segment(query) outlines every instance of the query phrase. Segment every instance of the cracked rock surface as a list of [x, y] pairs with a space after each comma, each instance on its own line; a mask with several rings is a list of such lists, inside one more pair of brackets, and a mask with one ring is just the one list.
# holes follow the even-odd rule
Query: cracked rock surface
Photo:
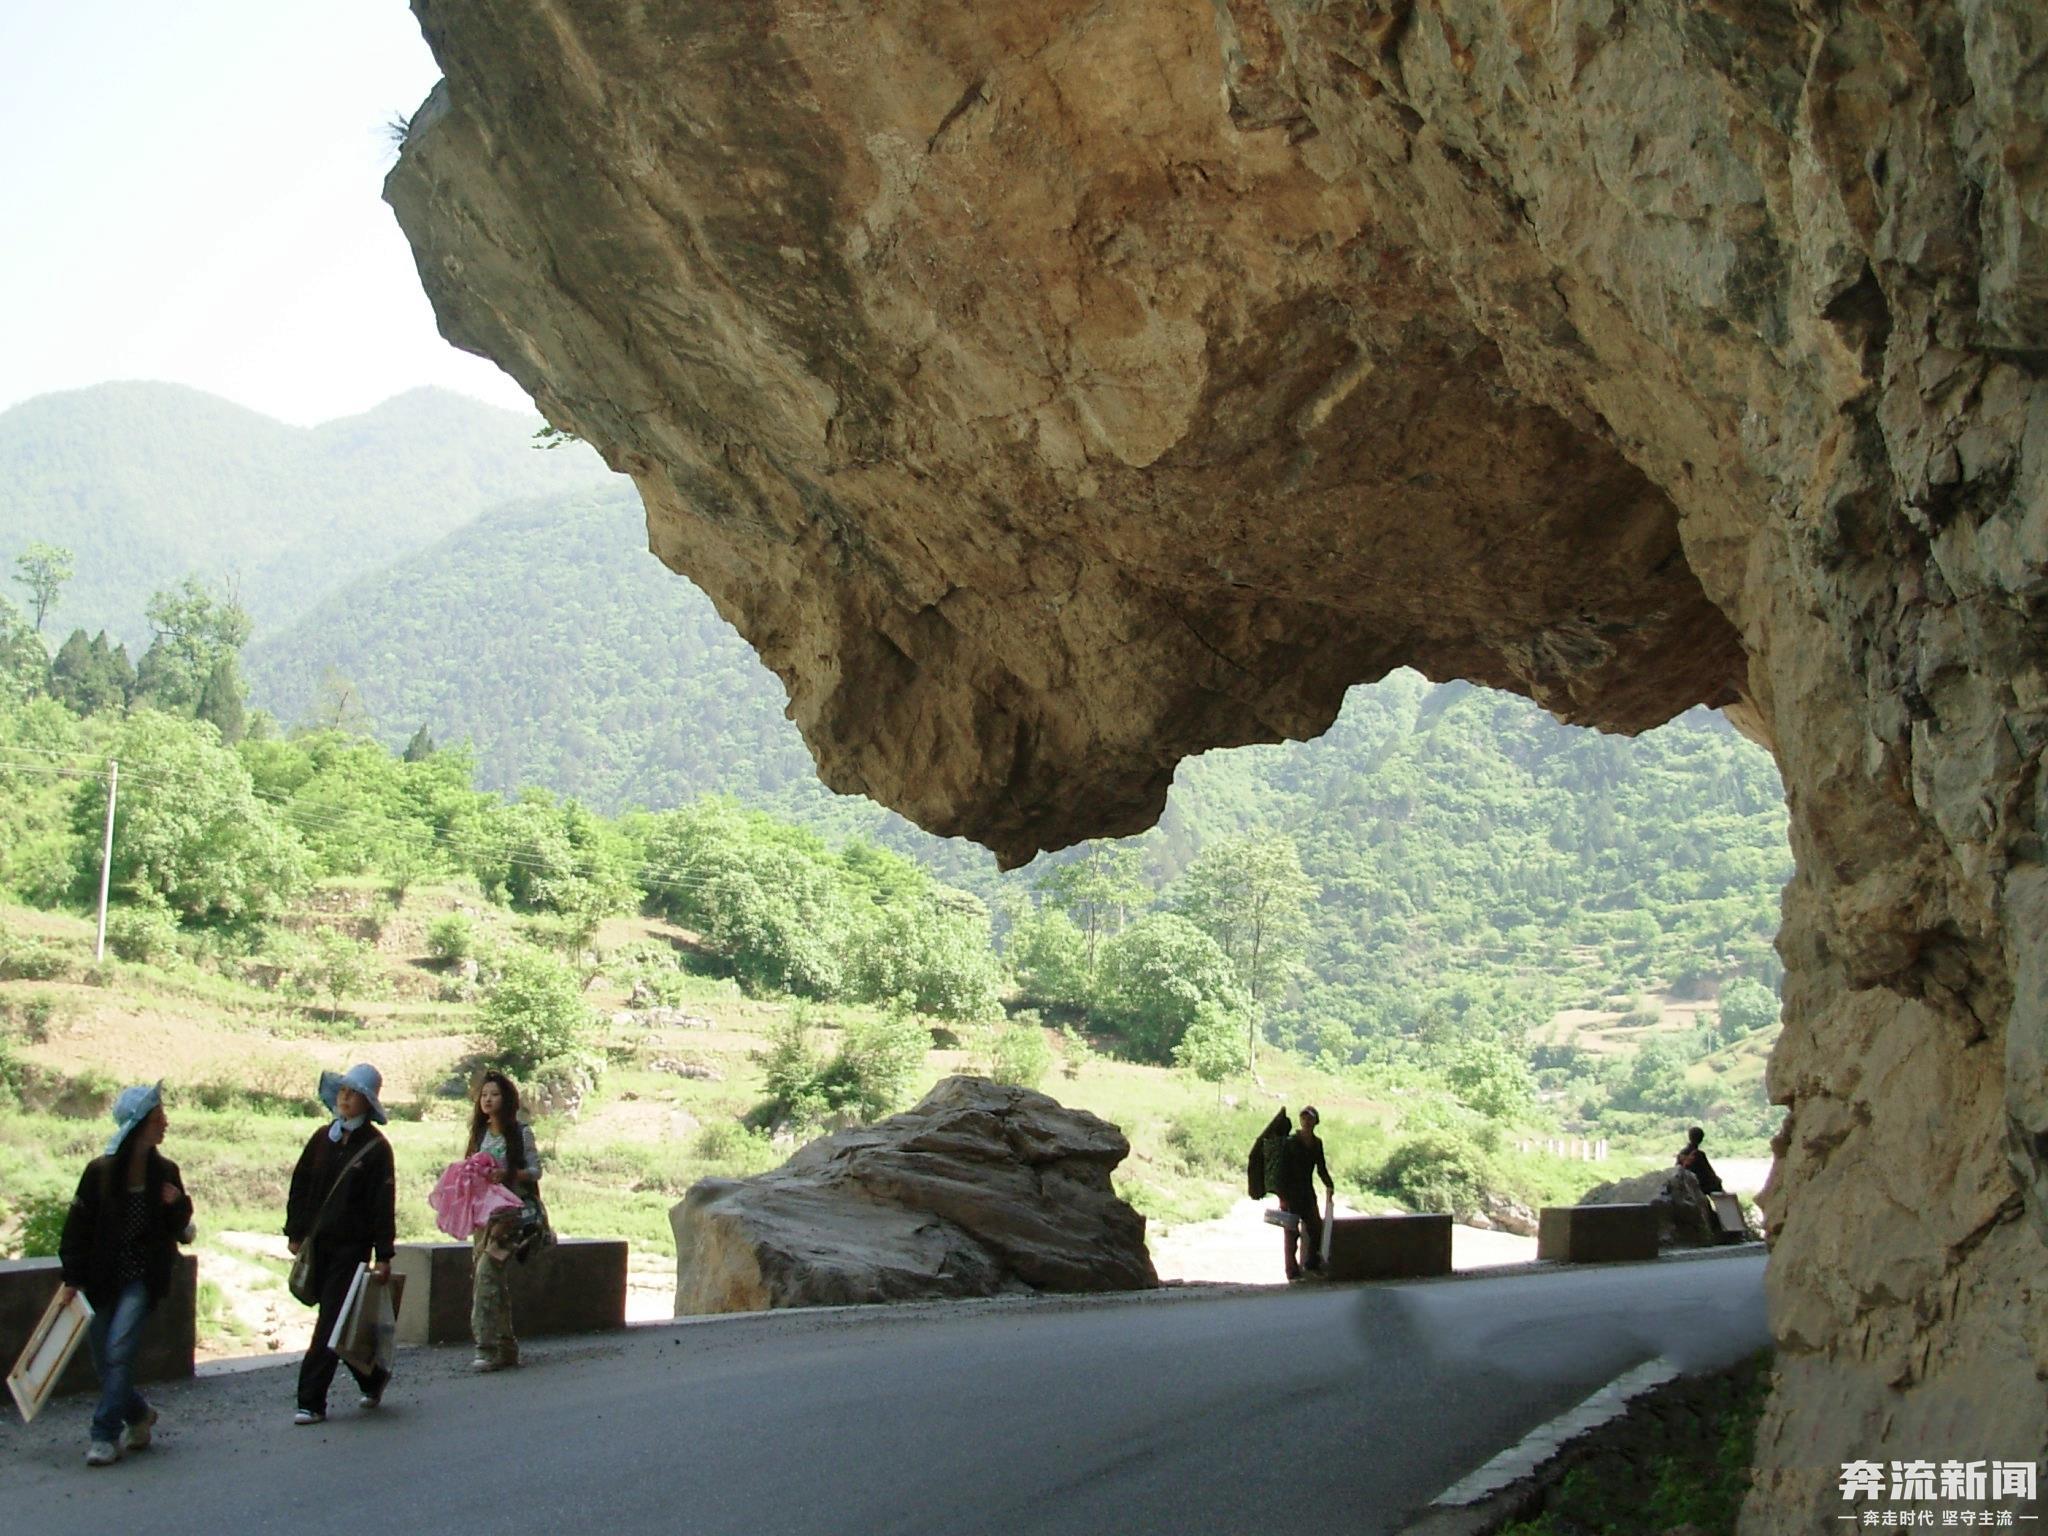
[[1117, 1127], [1035, 1091], [957, 1075], [940, 1081], [916, 1107], [868, 1127], [840, 1131], [806, 1144], [780, 1168], [742, 1180], [701, 1179], [670, 1212], [677, 1248], [676, 1315], [1008, 1294], [1119, 1291], [1157, 1286], [1141, 1215], [1114, 1193], [1110, 1175], [1130, 1149]]
[[2042, 866], [2048, 732], [2048, 17], [2036, 0], [1129, 0], [988, 8], [889, 0], [414, 1], [446, 79], [418, 113], [388, 189], [446, 333], [496, 360], [642, 488], [654, 551], [700, 584], [783, 678], [823, 778], [1021, 861], [1040, 849], [1149, 825], [1183, 756], [1323, 729], [1349, 687], [1403, 664], [1519, 691], [1578, 723], [1633, 732], [1697, 703], [1722, 707], [1778, 756], [1799, 870], [1785, 900], [1786, 1026], [1770, 1082], [1791, 1111], [1769, 1206], [1778, 1369], [1747, 1526], [1792, 1532], [1834, 1515], [1841, 1460], [2048, 1455], [2048, 877]]

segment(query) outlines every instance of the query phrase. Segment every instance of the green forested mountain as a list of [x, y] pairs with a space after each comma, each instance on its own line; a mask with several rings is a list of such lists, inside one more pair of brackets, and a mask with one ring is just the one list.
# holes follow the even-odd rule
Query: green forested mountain
[[[1774, 980], [1778, 889], [1790, 871], [1782, 796], [1768, 756], [1704, 710], [1632, 741], [1561, 725], [1526, 701], [1459, 683], [1437, 686], [1407, 672], [1354, 692], [1337, 724], [1320, 740], [1213, 753], [1183, 765], [1162, 826], [1139, 842], [1145, 884], [1165, 894], [1202, 848], [1241, 831], [1288, 833], [1318, 889], [1301, 977], [1271, 1004], [1280, 1033], [1312, 1046], [1320, 1036], [1532, 1023], [1559, 1008], [1663, 985], [1704, 990], [1735, 976]], [[721, 791], [833, 834], [859, 833], [910, 854], [994, 903], [1023, 894], [1058, 858], [1006, 877], [974, 846], [931, 838], [864, 801], [826, 794], [783, 707], [783, 689], [697, 591], [646, 554], [639, 507], [630, 492], [504, 507], [428, 549], [332, 595], [291, 630], [258, 643], [247, 659], [257, 702], [290, 722], [315, 712], [323, 676], [344, 674], [357, 685], [379, 736], [396, 748], [423, 724], [438, 742], [473, 741], [485, 786], [545, 785], [603, 808], [671, 806]]]
[[399, 746], [423, 723], [440, 744], [469, 740], [476, 750], [479, 784], [504, 790], [537, 783], [603, 808], [676, 805], [710, 792], [733, 790], [755, 804], [811, 807], [826, 799], [798, 733], [783, 717], [782, 688], [700, 592], [648, 554], [640, 501], [630, 488], [501, 507], [433, 546], [326, 597], [289, 630], [257, 642], [246, 657], [253, 702], [291, 723], [315, 715], [324, 678], [339, 673], [356, 683], [376, 735]]
[[308, 429], [290, 426], [200, 391], [163, 383], [124, 382], [41, 396], [0, 413], [0, 565], [38, 539], [73, 551], [76, 572], [43, 627], [52, 650], [72, 628], [108, 629], [139, 655], [149, 638], [142, 611], [149, 594], [191, 575], [231, 581], [261, 632], [288, 623], [318, 598], [358, 576], [423, 547], [506, 499], [601, 486], [613, 478], [581, 444], [543, 452], [529, 446], [537, 421], [437, 389], [412, 390], [364, 414]]

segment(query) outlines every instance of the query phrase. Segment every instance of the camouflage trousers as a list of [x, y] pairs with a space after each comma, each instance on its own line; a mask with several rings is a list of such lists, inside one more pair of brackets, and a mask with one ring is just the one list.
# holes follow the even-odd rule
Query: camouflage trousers
[[474, 1238], [473, 1269], [472, 1333], [479, 1358], [493, 1357], [506, 1364], [517, 1361], [518, 1343], [513, 1331], [507, 1267], [511, 1261], [502, 1248], [493, 1248], [487, 1240], [491, 1228], [478, 1230]]

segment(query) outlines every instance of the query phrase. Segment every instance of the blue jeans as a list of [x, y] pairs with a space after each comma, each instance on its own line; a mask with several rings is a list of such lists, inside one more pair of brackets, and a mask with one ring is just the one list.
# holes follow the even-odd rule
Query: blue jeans
[[132, 1281], [123, 1286], [113, 1306], [95, 1313], [89, 1325], [87, 1341], [101, 1385], [101, 1397], [91, 1425], [92, 1441], [121, 1444], [123, 1426], [141, 1421], [150, 1413], [148, 1404], [133, 1385], [135, 1357], [139, 1351], [143, 1327], [152, 1306], [147, 1287], [143, 1281]]

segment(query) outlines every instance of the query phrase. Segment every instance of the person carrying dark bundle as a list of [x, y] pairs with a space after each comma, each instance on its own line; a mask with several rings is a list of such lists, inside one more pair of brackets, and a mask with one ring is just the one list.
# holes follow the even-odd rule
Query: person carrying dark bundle
[[[295, 1166], [290, 1186], [284, 1232], [295, 1259], [310, 1242], [314, 1253], [303, 1290], [295, 1274], [294, 1293], [318, 1309], [314, 1332], [300, 1370], [294, 1424], [307, 1426], [324, 1422], [328, 1393], [339, 1359], [329, 1342], [359, 1265], [372, 1264], [371, 1276], [378, 1284], [388, 1279], [395, 1248], [395, 1164], [390, 1144], [376, 1128], [388, 1120], [380, 1102], [381, 1076], [373, 1066], [361, 1063], [344, 1074], [324, 1072], [318, 1094], [334, 1118], [314, 1132]], [[351, 1364], [365, 1410], [380, 1405], [390, 1374], [381, 1369], [366, 1375]]]
[[1309, 1106], [1300, 1110], [1297, 1127], [1281, 1144], [1275, 1188], [1282, 1210], [1295, 1216], [1298, 1221], [1283, 1230], [1286, 1277], [1291, 1281], [1321, 1270], [1322, 1215], [1315, 1196], [1314, 1180], [1318, 1175], [1327, 1191], [1335, 1192], [1322, 1143], [1316, 1134], [1320, 1112]]
[[170, 1291], [178, 1242], [191, 1240], [192, 1205], [176, 1166], [157, 1151], [168, 1129], [159, 1084], [125, 1088], [112, 1106], [117, 1128], [103, 1155], [86, 1166], [66, 1218], [59, 1245], [65, 1293], [82, 1292], [94, 1310], [87, 1337], [102, 1393], [92, 1419], [86, 1463], [91, 1466], [111, 1465], [125, 1452], [148, 1447], [158, 1414], [134, 1387], [134, 1366], [146, 1317]]

